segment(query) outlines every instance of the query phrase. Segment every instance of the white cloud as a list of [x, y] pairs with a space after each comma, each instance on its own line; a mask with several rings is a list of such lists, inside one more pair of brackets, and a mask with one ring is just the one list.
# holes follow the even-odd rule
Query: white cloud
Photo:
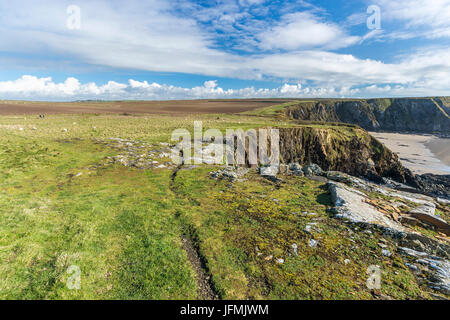
[[360, 38], [356, 36], [350, 36], [337, 24], [323, 22], [319, 18], [308, 12], [298, 12], [300, 13], [288, 14], [281, 18], [281, 22], [269, 30], [264, 31], [255, 37], [260, 41], [260, 47], [267, 50], [278, 49], [294, 50], [311, 48], [312, 47], [322, 47], [336, 49], [336, 48], [347, 47], [358, 42]]
[[[253, 86], [239, 89], [222, 89], [216, 80], [205, 81], [203, 85], [190, 88], [186, 88], [169, 85], [129, 79], [128, 83], [121, 83], [110, 81], [102, 86], [91, 82], [83, 84], [74, 78], [67, 78], [64, 82], [56, 83], [50, 77], [40, 78], [29, 75], [25, 75], [16, 80], [0, 82], [0, 99], [67, 101], [92, 99], [113, 100], [161, 100], [204, 99], [233, 98], [271, 98], [332, 97], [365, 97], [408, 96], [420, 96], [429, 95], [427, 79], [415, 84], [379, 85], [375, 84], [361, 87], [332, 85], [316, 86], [305, 85], [298, 83], [286, 83], [277, 88], [254, 88]], [[443, 95], [442, 91], [437, 90], [430, 94]]]
[[[49, 78], [23, 78], [13, 81], [2, 82], [2, 97], [14, 95], [18, 98], [33, 98], [31, 91], [23, 89], [28, 86], [39, 97], [71, 98], [75, 96], [128, 97], [192, 97], [271, 95], [277, 96], [289, 93], [301, 95], [362, 95], [373, 86], [380, 88], [392, 87], [388, 93], [402, 94], [448, 94], [450, 87], [450, 53], [448, 48], [427, 48], [393, 59], [391, 63], [368, 59], [361, 59], [351, 54], [333, 53], [332, 49], [344, 47], [380, 36], [380, 31], [374, 31], [360, 37], [352, 36], [341, 26], [318, 17], [320, 10], [301, 0], [300, 7], [311, 11], [283, 14], [280, 21], [252, 21], [251, 10], [262, 9], [272, 6], [271, 1], [249, 0], [219, 2], [222, 6], [199, 10], [194, 2], [175, 2], [193, 11], [192, 16], [173, 13], [173, 1], [154, 0], [144, 1], [130, 0], [125, 7], [118, 1], [78, 1], [81, 8], [82, 30], [70, 30], [66, 28], [66, 7], [70, 2], [39, 2], [23, 0], [19, 3], [0, 1], [0, 51], [9, 54], [0, 56], [1, 68], [13, 67], [14, 61], [19, 61], [21, 67], [28, 54], [30, 59], [22, 70], [34, 70], [30, 65], [35, 64], [41, 74], [47, 71], [46, 64], [53, 70], [61, 70], [68, 64], [82, 68], [127, 69], [163, 72], [175, 72], [205, 75], [212, 78], [225, 77], [251, 80], [260, 79], [282, 79], [294, 87], [281, 87], [275, 91], [249, 88], [231, 91], [221, 89], [215, 81], [196, 88], [184, 88], [132, 80], [125, 84], [113, 82], [104, 85], [84, 84], [73, 78], [57, 84]], [[424, 1], [418, 0], [406, 0], [403, 6], [395, 1], [373, 0], [382, 6], [382, 19], [400, 19], [413, 29], [416, 21], [429, 36], [450, 33], [449, 0]], [[251, 51], [243, 56], [216, 46], [214, 34], [202, 27], [199, 21], [212, 21], [225, 30], [232, 30], [249, 47], [270, 50], [263, 53]], [[349, 23], [361, 20], [361, 15], [348, 19]], [[411, 36], [409, 30], [398, 30], [406, 37]], [[246, 38], [249, 34], [255, 37]]]
[[404, 23], [404, 29], [393, 33], [391, 37], [403, 39], [417, 37], [440, 38], [450, 37], [450, 0], [405, 0], [401, 1], [381, 0], [374, 0], [381, 8], [381, 12], [382, 20], [395, 21], [400, 21]]
[[177, 99], [222, 98], [284, 97], [315, 96], [335, 96], [350, 92], [345, 87], [342, 91], [335, 88], [305, 88], [300, 84], [286, 84], [274, 89], [248, 87], [240, 89], [224, 89], [219, 86], [216, 80], [205, 81], [202, 87], [185, 88], [155, 83], [150, 84], [146, 81], [129, 80], [127, 85], [111, 81], [104, 85], [99, 85], [92, 83], [80, 84], [77, 79], [69, 78], [61, 83], [56, 83], [50, 78], [41, 78], [25, 75], [16, 80], [0, 82], [0, 97], [6, 99], [62, 100], [64, 101], [88, 99], [103, 99], [107, 100], [122, 99], [137, 99], [154, 100]]

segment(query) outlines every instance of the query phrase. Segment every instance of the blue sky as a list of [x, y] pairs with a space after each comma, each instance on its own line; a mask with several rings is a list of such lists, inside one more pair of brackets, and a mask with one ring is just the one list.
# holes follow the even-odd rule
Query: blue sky
[[402, 1], [380, 0], [315, 0], [268, 1], [263, 0], [193, 1], [170, 0], [90, 1], [0, 1], [0, 99], [54, 100], [107, 99], [171, 99], [281, 97], [380, 97], [450, 95], [450, 0], [406, 0]]

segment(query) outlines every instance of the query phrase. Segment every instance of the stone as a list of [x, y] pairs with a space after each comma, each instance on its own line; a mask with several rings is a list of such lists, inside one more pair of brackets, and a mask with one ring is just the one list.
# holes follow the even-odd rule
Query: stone
[[289, 171], [289, 167], [287, 165], [283, 164], [281, 164], [279, 169], [279, 173], [282, 174], [287, 174]]
[[323, 170], [316, 164], [310, 164], [306, 166], [305, 167], [303, 170], [306, 176], [307, 175], [315, 175], [319, 176], [323, 174]]
[[239, 176], [237, 170], [231, 167], [225, 167], [227, 168], [213, 172], [210, 173], [213, 178], [227, 178], [234, 182], [234, 181], [238, 179]]
[[427, 253], [422, 252], [418, 251], [405, 247], [398, 247], [398, 249], [400, 252], [401, 253], [408, 256], [416, 258], [423, 257], [427, 256]]
[[[441, 292], [446, 294], [450, 294], [450, 263], [448, 260], [428, 254], [424, 252], [420, 252], [409, 248], [403, 247], [399, 247], [399, 252], [406, 255], [410, 258], [416, 259], [415, 262], [427, 267], [426, 272], [428, 275], [428, 286], [433, 289]], [[405, 263], [405, 265], [415, 271], [419, 271], [417, 266], [410, 263]]]
[[293, 175], [300, 176], [304, 176], [304, 174], [303, 169], [301, 165], [297, 163], [291, 163], [288, 165], [289, 173], [291, 173]]
[[336, 171], [327, 171], [326, 173], [326, 177], [330, 180], [331, 180], [344, 183], [351, 183], [352, 181], [352, 177], [344, 173], [343, 173]]
[[309, 234], [313, 233], [312, 232], [313, 226], [312, 224], [307, 224], [304, 229], [305, 232]]
[[260, 167], [259, 172], [260, 170], [260, 175], [263, 176], [275, 177], [278, 173], [279, 171], [279, 167], [277, 166], [269, 166], [267, 167]]
[[293, 245], [292, 243], [291, 247], [292, 251], [295, 256], [298, 256], [298, 248], [297, 244], [294, 243]]
[[302, 171], [302, 166], [297, 163], [290, 163], [289, 166], [289, 170], [292, 171]]
[[429, 258], [425, 258], [427, 259], [423, 259], [428, 267], [432, 270], [433, 276], [429, 279], [430, 281], [429, 285], [431, 288], [446, 294], [449, 295], [450, 293], [450, 262], [446, 260], [437, 260]]
[[419, 270], [417, 266], [409, 263], [405, 263], [405, 267], [406, 266], [412, 270], [414, 271], [418, 271]]
[[405, 231], [404, 227], [399, 223], [390, 219], [385, 215], [377, 210], [372, 206], [364, 201], [366, 200], [366, 196], [362, 193], [341, 183], [329, 182], [328, 184], [328, 188], [331, 194], [332, 201], [335, 207], [331, 210], [335, 213], [336, 217], [348, 220], [354, 223], [362, 223], [381, 226], [390, 230], [396, 233], [404, 233]]
[[430, 215], [434, 215], [436, 207], [433, 205], [434, 206], [422, 205], [410, 210], [410, 212], [408, 213], [412, 214], [417, 213]]
[[392, 255], [392, 254], [389, 250], [385, 249], [382, 249], [382, 254], [387, 257], [391, 257]]
[[319, 242], [317, 240], [311, 239], [309, 241], [309, 246], [313, 248], [317, 247], [317, 246]]
[[445, 206], [450, 206], [450, 200], [447, 200], [442, 198], [438, 198], [436, 199], [437, 203], [438, 203]]
[[[385, 195], [392, 196], [390, 197], [395, 197], [412, 202], [419, 205], [423, 205], [431, 207], [435, 207], [435, 205], [432, 198], [421, 194], [405, 192], [403, 191], [397, 191], [399, 190], [393, 191], [387, 190]], [[373, 190], [378, 192], [380, 192], [377, 190]]]
[[448, 224], [445, 220], [440, 217], [436, 215], [434, 215], [434, 208], [433, 208], [426, 206], [420, 206], [410, 211], [409, 214], [414, 218], [421, 221], [431, 225], [434, 226], [447, 235], [450, 235], [450, 224]]
[[399, 220], [402, 224], [406, 224], [412, 226], [416, 226], [420, 224], [420, 221], [415, 218], [411, 216], [401, 216], [400, 218], [399, 216]]

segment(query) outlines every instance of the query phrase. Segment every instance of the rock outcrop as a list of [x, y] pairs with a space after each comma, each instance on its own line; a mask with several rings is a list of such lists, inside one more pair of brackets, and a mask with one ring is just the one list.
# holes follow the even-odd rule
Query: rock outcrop
[[280, 128], [280, 150], [281, 162], [286, 164], [293, 163], [299, 163], [305, 165], [312, 163], [319, 165], [324, 171], [339, 171], [355, 176], [366, 177], [372, 180], [379, 180], [383, 177], [388, 177], [402, 183], [413, 183], [412, 173], [401, 165], [397, 155], [392, 152], [365, 131], [359, 128], [354, 128], [350, 127], [346, 128], [332, 128], [298, 127], [296, 128]]
[[330, 182], [328, 186], [334, 206], [333, 210], [336, 216], [336, 217], [348, 220], [354, 223], [359, 223], [379, 226], [394, 234], [401, 234], [405, 232], [405, 230], [400, 223], [390, 218], [376, 209], [375, 207], [365, 201], [367, 197], [364, 193], [340, 183]]
[[292, 105], [285, 109], [285, 115], [293, 119], [313, 121], [340, 122], [359, 125], [361, 127], [368, 130], [376, 130], [402, 132], [412, 132], [433, 133], [450, 134], [450, 103], [448, 98], [391, 98], [393, 99], [345, 100], [329, 100], [307, 101]]
[[[398, 244], [397, 252], [401, 255], [406, 266], [411, 269], [418, 278], [425, 280], [429, 287], [445, 294], [450, 294], [450, 256], [449, 235], [448, 231], [450, 226], [446, 220], [435, 215], [436, 204], [434, 199], [420, 194], [410, 194], [393, 190], [386, 186], [376, 185], [358, 178], [335, 172], [326, 173], [327, 179], [336, 180], [328, 183], [328, 187], [334, 207], [330, 210], [336, 218], [344, 219], [350, 223], [361, 225], [367, 228], [379, 230], [397, 240]], [[415, 228], [419, 223], [421, 228], [440, 232], [441, 236], [430, 237], [427, 233]], [[383, 255], [390, 256], [391, 252], [383, 249]], [[418, 218], [417, 223], [411, 223], [411, 219]], [[380, 196], [384, 197], [383, 201]]]
[[[320, 175], [315, 167], [310, 164], [315, 164], [325, 171], [338, 171], [354, 176], [367, 178], [381, 183], [385, 177], [400, 183], [405, 183], [417, 187], [415, 178], [411, 171], [403, 166], [399, 160], [398, 156], [387, 148], [380, 142], [363, 129], [351, 125], [329, 126], [310, 126], [306, 126], [277, 128], [279, 132], [279, 160], [282, 165], [298, 164], [304, 175]], [[235, 159], [234, 163], [237, 163], [237, 154], [235, 149], [234, 155]], [[272, 170], [263, 168], [263, 176], [266, 171]], [[251, 166], [246, 158], [247, 166]], [[260, 148], [259, 144], [256, 149]]]

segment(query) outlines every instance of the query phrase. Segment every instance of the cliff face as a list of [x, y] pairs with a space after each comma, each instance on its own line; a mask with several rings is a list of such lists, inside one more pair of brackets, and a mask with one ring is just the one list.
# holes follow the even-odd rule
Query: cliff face
[[300, 102], [285, 109], [285, 115], [291, 118], [302, 120], [317, 121], [340, 122], [349, 123], [358, 125], [367, 130], [378, 130], [412, 132], [436, 133], [450, 134], [450, 102], [448, 98], [400, 98], [394, 99], [346, 100], [327, 100]]
[[296, 128], [280, 128], [280, 149], [281, 161], [287, 164], [293, 162], [297, 162], [301, 164], [317, 163], [323, 170], [339, 171], [347, 173], [352, 175], [365, 177], [376, 180], [382, 177], [388, 177], [401, 182], [411, 182], [411, 173], [402, 166], [396, 154], [395, 154], [385, 147], [377, 140], [363, 130], [358, 128], [330, 128], [298, 127]]

